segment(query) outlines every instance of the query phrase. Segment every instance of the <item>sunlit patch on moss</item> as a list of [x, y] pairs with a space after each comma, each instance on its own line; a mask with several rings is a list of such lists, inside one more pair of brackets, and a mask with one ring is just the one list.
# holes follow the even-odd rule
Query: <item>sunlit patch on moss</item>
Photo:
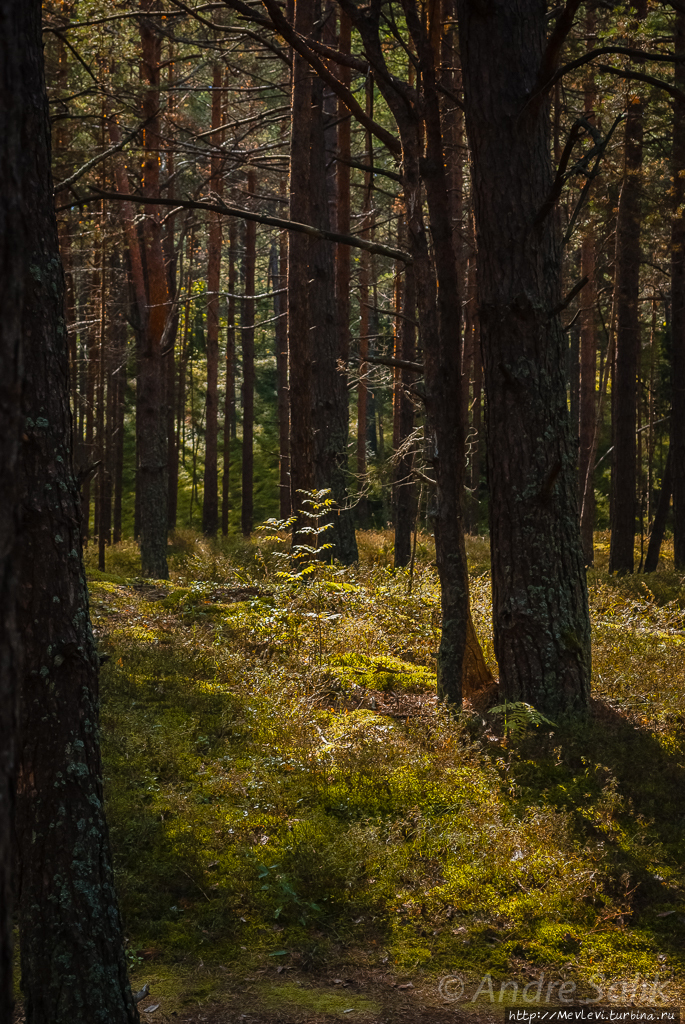
[[[440, 623], [439, 590], [430, 554], [416, 563], [410, 594], [407, 572], [393, 572], [386, 534], [370, 540], [360, 566], [325, 566], [319, 587], [287, 585], [275, 578], [269, 550], [218, 546], [186, 536], [171, 558], [173, 580], [150, 584], [122, 576], [96, 580], [91, 593], [103, 650], [111, 655], [102, 672], [106, 791], [124, 917], [135, 948], [160, 948], [160, 964], [182, 963], [189, 956], [215, 968], [247, 963], [275, 971], [273, 950], [286, 949], [315, 968], [346, 959], [397, 973], [497, 972], [508, 976], [531, 964], [587, 979], [595, 970], [619, 976], [681, 969], [683, 938], [682, 840], [683, 738], [682, 607], [652, 580], [646, 593], [596, 573], [590, 591], [595, 627], [595, 692], [605, 696], [595, 719], [582, 726], [542, 729], [504, 747], [478, 716], [449, 716], [431, 700]], [[471, 587], [474, 620], [490, 662], [494, 665], [488, 579], [485, 567]], [[403, 694], [403, 715], [373, 711], [368, 695]], [[483, 566], [484, 542], [478, 538], [473, 563]]]

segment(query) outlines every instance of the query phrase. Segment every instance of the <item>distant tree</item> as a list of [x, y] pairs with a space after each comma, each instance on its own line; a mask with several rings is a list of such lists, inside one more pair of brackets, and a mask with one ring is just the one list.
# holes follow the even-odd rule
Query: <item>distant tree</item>
[[24, 347], [23, 437], [19, 497], [23, 517], [19, 561], [18, 623], [25, 650], [21, 703], [21, 742], [16, 814], [16, 831], [19, 859], [19, 918], [22, 978], [26, 1024], [134, 1024], [138, 1018], [127, 977], [122, 930], [115, 893], [107, 827], [104, 815], [98, 720], [98, 656], [90, 623], [80, 535], [80, 500], [72, 468], [67, 339], [64, 316], [64, 285], [52, 195], [48, 109], [43, 72], [40, 0], [11, 3], [21, 59], [17, 80], [26, 104], [20, 122], [27, 221], [23, 236], [29, 258], [24, 279], [26, 298], [22, 319]]

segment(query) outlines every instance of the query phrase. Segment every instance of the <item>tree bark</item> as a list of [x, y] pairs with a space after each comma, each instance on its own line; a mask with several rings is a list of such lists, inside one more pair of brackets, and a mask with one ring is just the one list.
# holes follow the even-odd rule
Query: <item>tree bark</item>
[[[314, 485], [313, 428], [310, 401], [312, 373], [309, 331], [310, 322], [309, 311], [308, 237], [291, 232], [288, 239], [288, 342], [290, 398], [290, 467], [291, 503], [294, 515], [301, 509], [302, 496], [298, 492], [312, 489]], [[297, 52], [293, 52], [291, 137], [289, 181], [289, 216], [291, 220], [309, 224], [310, 153], [311, 131], [312, 74], [306, 61]], [[295, 9], [294, 27], [299, 34], [306, 37], [311, 33], [314, 19], [314, 0], [298, 0]]]
[[[202, 529], [207, 536], [215, 537], [218, 530], [218, 375], [219, 349], [219, 299], [221, 256], [221, 217], [217, 212], [209, 211], [207, 295], [207, 379], [205, 433], [205, 452]], [[213, 72], [212, 110], [211, 121], [213, 132], [211, 137], [212, 145], [217, 148], [222, 142], [223, 132], [218, 131], [222, 117], [222, 70], [220, 64], [215, 64]], [[214, 147], [211, 158], [210, 191], [220, 198], [223, 192], [222, 161], [219, 149]]]
[[579, 446], [579, 497], [582, 509], [581, 524], [581, 541], [586, 566], [592, 566], [594, 562], [593, 535], [595, 505], [594, 498], [593, 447], [596, 419], [596, 294], [595, 235], [593, 225], [588, 225], [581, 246], [581, 278], [588, 277], [588, 282], [580, 296], [581, 309], [580, 350]]
[[613, 444], [611, 486], [611, 536], [609, 572], [633, 573], [636, 500], [636, 453], [637, 386], [640, 349], [639, 287], [640, 266], [641, 178], [643, 127], [643, 103], [637, 95], [630, 95], [628, 100], [623, 181], [618, 209], [616, 231], [616, 313], [617, 317], [615, 367], [612, 389], [612, 412]]
[[[164, 363], [162, 351], [168, 308], [168, 292], [161, 238], [161, 224], [155, 211], [144, 220], [145, 262], [148, 308], [147, 313], [147, 331], [141, 339], [136, 397], [136, 425], [138, 441], [138, 485], [140, 492], [140, 528], [141, 572], [144, 577], [168, 578], [166, 551], [168, 523], [167, 437], [166, 433]], [[159, 199], [159, 158], [161, 143], [159, 116], [161, 33], [151, 17], [141, 17], [140, 26], [142, 49], [142, 75], [148, 86], [143, 95], [143, 116], [147, 123], [144, 134], [143, 195]], [[141, 0], [140, 6], [143, 13], [155, 9], [155, 0]]]
[[[588, 282], [580, 295], [581, 312], [580, 319], [580, 383], [579, 406], [579, 497], [581, 512], [581, 540], [586, 566], [594, 565], [593, 533], [595, 518], [594, 476], [594, 439], [597, 413], [596, 404], [597, 341], [596, 322], [597, 287], [596, 282], [596, 237], [594, 224], [589, 220], [586, 226], [581, 245], [581, 279], [587, 277]], [[584, 106], [586, 117], [593, 118], [596, 99], [596, 89], [593, 72], [590, 71], [585, 83]], [[586, 16], [586, 46], [589, 51], [595, 44], [596, 16], [594, 9], [589, 4]]]
[[230, 446], [235, 416], [234, 404], [235, 378], [235, 307], [236, 265], [237, 223], [232, 218], [229, 224], [229, 252], [227, 322], [226, 343], [226, 384], [224, 408], [222, 484], [222, 535], [227, 536], [230, 505]]
[[274, 277], [274, 287], [280, 292], [275, 296], [274, 309], [277, 317], [275, 335], [277, 374], [277, 408], [279, 439], [279, 513], [281, 519], [288, 519], [291, 513], [290, 478], [290, 428], [288, 390], [288, 347], [287, 304], [287, 236], [281, 232], [276, 257], [277, 272]]
[[[357, 560], [357, 548], [351, 512], [345, 508], [346, 502], [347, 448], [349, 424], [348, 399], [345, 379], [338, 371], [340, 332], [338, 321], [339, 312], [330, 297], [335, 296], [335, 263], [333, 248], [323, 240], [310, 239], [308, 256], [310, 285], [309, 301], [311, 368], [314, 487], [319, 490], [328, 488], [339, 509], [332, 516], [332, 528], [325, 540], [335, 546], [326, 554], [348, 565]], [[325, 143], [324, 118], [324, 90], [322, 81], [315, 80], [312, 85], [312, 103], [310, 121], [310, 222], [316, 227], [330, 229], [329, 194], [333, 185], [326, 172], [328, 154]]]
[[650, 534], [644, 569], [645, 574], [657, 571], [661, 546], [663, 539], [671, 500], [673, 475], [672, 469], [673, 463], [670, 445], [669, 447], [662, 481], [662, 485]]
[[[338, 117], [340, 121], [337, 132], [336, 199], [335, 207], [336, 217], [335, 230], [343, 234], [351, 234], [350, 167], [348, 162], [351, 158], [351, 115], [339, 98], [338, 103]], [[335, 252], [336, 268], [336, 300], [339, 335], [339, 357], [346, 365], [349, 360], [350, 341], [350, 246], [338, 245]], [[346, 14], [341, 10], [338, 45], [340, 52], [348, 55], [351, 50], [351, 23]], [[341, 82], [349, 89], [351, 82], [351, 69], [341, 64], [338, 71]]]
[[[685, 200], [685, 100], [676, 97], [674, 104], [672, 155], [673, 200], [674, 208], [672, 221], [671, 250], [672, 348], [671, 364], [672, 384], [671, 445], [673, 453], [671, 460], [674, 518], [674, 562], [677, 569], [685, 569], [685, 217], [683, 211]], [[674, 52], [681, 53], [685, 51], [685, 11], [676, 11]], [[685, 67], [681, 61], [675, 64], [675, 84], [685, 91]]]
[[[254, 337], [255, 301], [256, 224], [248, 221], [245, 225], [245, 270], [244, 279], [245, 297], [242, 302], [241, 319], [242, 364], [243, 372], [243, 410], [241, 526], [243, 535], [248, 538], [253, 529], [253, 476], [254, 458], [253, 447], [254, 425]], [[256, 186], [256, 171], [249, 167], [247, 177], [247, 188], [248, 196], [254, 194]]]
[[471, 147], [474, 206], [477, 231], [479, 312], [486, 392], [495, 652], [499, 663], [501, 687], [509, 700], [525, 700], [551, 715], [585, 711], [590, 695], [590, 630], [585, 572], [580, 541], [574, 447], [568, 410], [565, 373], [566, 345], [558, 315], [551, 313], [560, 301], [561, 254], [552, 216], [538, 219], [552, 186], [549, 102], [531, 97], [546, 46], [544, 6], [537, 0], [493, 0], [486, 6], [475, 0], [459, 0], [458, 9], [467, 130]]
[[112, 369], [109, 386], [112, 390], [113, 425], [112, 430], [112, 539], [115, 544], [122, 540], [123, 467], [124, 458], [125, 400], [127, 377], [127, 333], [126, 310], [128, 304], [126, 295], [127, 285], [122, 280], [122, 268], [119, 254], [114, 250], [112, 254], [112, 279], [116, 282], [111, 312], [112, 320]]
[[24, 516], [20, 560], [19, 624], [26, 651], [21, 708], [22, 748], [16, 819], [17, 844], [20, 858], [19, 913], [22, 976], [26, 1024], [133, 1024], [138, 1018], [127, 979], [122, 930], [117, 907], [103, 800], [98, 731], [98, 658], [91, 629], [80, 539], [80, 503], [71, 458], [67, 340], [63, 315], [63, 280], [52, 200], [48, 108], [43, 77], [39, 3], [13, 4], [22, 28], [20, 84], [29, 103], [21, 124], [25, 158], [24, 185], [31, 217], [25, 242], [33, 257], [25, 281], [27, 300], [22, 323], [25, 346], [24, 436], [20, 501]]
[[[412, 475], [414, 458], [413, 453], [408, 452], [397, 460], [394, 469], [393, 503], [394, 507], [394, 568], [407, 566], [410, 562], [412, 550], [411, 535], [416, 517], [416, 484]], [[416, 292], [412, 267], [397, 266], [396, 307], [399, 315], [396, 320], [394, 359], [413, 362], [416, 357]], [[396, 451], [406, 442], [414, 429], [414, 405], [407, 389], [416, 377], [415, 373], [405, 368], [396, 367], [394, 371], [393, 409], [394, 417], [393, 446]], [[403, 228], [403, 220], [401, 216], [399, 236]]]
[[[0, 509], [0, 616], [3, 626], [0, 636], [0, 1021], [13, 1021], [13, 914], [14, 894], [13, 833], [18, 735], [18, 682], [21, 672], [21, 651], [16, 620], [17, 551], [19, 454], [22, 422], [21, 383], [23, 354], [22, 313], [24, 290], [31, 254], [26, 221], [30, 208], [26, 200], [24, 166], [29, 153], [22, 147], [22, 125], [32, 99], [25, 92], [21, 78], [26, 32], [24, 7], [11, 0], [1, 0], [0, 5], [0, 132], [3, 141], [0, 150], [0, 302], [2, 309], [0, 324], [0, 472], [3, 483], [3, 500]], [[39, 21], [39, 3], [31, 4], [33, 20]], [[30, 54], [36, 63], [40, 57], [39, 49]], [[34, 32], [30, 41], [35, 46], [37, 36]]]

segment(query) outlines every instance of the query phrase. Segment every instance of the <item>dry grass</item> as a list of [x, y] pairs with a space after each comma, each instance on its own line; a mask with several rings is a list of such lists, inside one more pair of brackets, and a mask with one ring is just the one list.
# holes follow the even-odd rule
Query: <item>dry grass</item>
[[[176, 535], [171, 553], [172, 582], [143, 586], [133, 544], [108, 552], [108, 574], [90, 573], [94, 624], [111, 657], [103, 673], [103, 717], [108, 807], [135, 979], [156, 971], [170, 1007], [231, 990], [248, 974], [271, 985], [279, 967], [324, 976], [432, 979], [448, 973], [525, 978], [537, 970], [587, 987], [597, 972], [618, 979], [681, 973], [683, 928], [683, 739], [682, 582], [668, 568], [652, 577], [617, 581], [599, 567], [590, 577], [597, 703], [593, 720], [574, 729], [534, 731], [515, 744], [505, 744], [494, 723], [471, 711], [451, 718], [434, 701], [434, 655], [438, 644], [439, 596], [430, 539], [420, 535], [411, 595], [407, 571], [391, 571], [391, 534], [378, 531], [360, 535], [360, 563], [348, 569], [325, 567], [309, 587], [280, 579], [273, 544], [215, 545], [187, 533]], [[468, 538], [474, 620], [492, 665], [487, 541]]]

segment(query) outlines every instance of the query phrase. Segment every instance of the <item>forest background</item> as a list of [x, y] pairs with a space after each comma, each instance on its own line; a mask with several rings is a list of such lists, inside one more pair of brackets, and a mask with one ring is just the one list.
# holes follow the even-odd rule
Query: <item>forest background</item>
[[[542, 973], [585, 994], [601, 972], [610, 991], [646, 1001], [659, 978], [679, 989], [682, 924], [682, 675], [678, 655], [682, 632], [685, 497], [683, 199], [685, 153], [685, 12], [676, 4], [568, 4], [533, 15], [538, 47], [492, 36], [492, 54], [477, 65], [478, 31], [470, 4], [331, 5], [141, 3], [44, 5], [45, 62], [52, 123], [54, 195], [65, 284], [73, 449], [103, 674], [106, 792], [131, 968], [142, 977], [151, 961], [168, 1010], [215, 997], [298, 1013], [380, 1012], [387, 985], [454, 969], [536, 980]], [[518, 246], [516, 215], [505, 221], [490, 202], [498, 185], [522, 198], [522, 245], [558, 260], [559, 279], [537, 270], [538, 299], [514, 297], [498, 321], [487, 291], [511, 269], [493, 259], [498, 241]], [[529, 96], [503, 179], [478, 128], [494, 96], [503, 110], [518, 73]], [[534, 577], [553, 561], [552, 594], [577, 594], [560, 612], [546, 595], [529, 598], [536, 621], [516, 648], [507, 575]], [[493, 338], [516, 340], [515, 320], [538, 324], [537, 380]], [[293, 528], [327, 557], [284, 563], [278, 556]], [[533, 464], [537, 490], [524, 513], [515, 509], [518, 465]], [[590, 705], [589, 629], [583, 564], [590, 573], [594, 702]], [[342, 965], [369, 994], [334, 993]], [[433, 693], [442, 699], [468, 702], [461, 716], [447, 718]], [[244, 979], [218, 974], [230, 962], [251, 965]], [[510, 710], [494, 711], [498, 670]], [[39, 974], [22, 947], [26, 990]], [[560, 440], [546, 437], [556, 407]], [[591, 719], [565, 716], [591, 706]], [[545, 649], [533, 670], [525, 657]]]

